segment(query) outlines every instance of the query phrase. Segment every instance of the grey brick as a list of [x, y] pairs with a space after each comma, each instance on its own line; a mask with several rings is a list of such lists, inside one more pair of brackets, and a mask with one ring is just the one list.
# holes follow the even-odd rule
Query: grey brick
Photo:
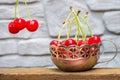
[[[43, 3], [38, 3], [40, 2], [36, 3], [35, 3], [28, 5], [31, 15], [33, 19], [38, 18], [39, 20], [44, 18], [44, 10]], [[0, 18], [3, 19], [13, 19], [14, 17], [14, 5], [0, 5]], [[28, 17], [25, 5], [21, 4], [19, 5], [20, 15], [22, 17], [28, 19]], [[17, 15], [17, 17], [18, 17], [18, 16]]]
[[4, 67], [8, 68], [9, 66], [9, 68], [12, 67], [10, 68], [19, 67], [50, 67], [54, 65], [51, 60], [50, 56], [22, 56], [13, 55], [9, 56], [6, 56], [0, 57], [0, 65], [1, 63], [0, 67], [2, 67], [6, 68]]
[[[79, 2], [81, 2], [82, 1], [78, 1], [66, 0], [68, 1], [62, 0], [47, 0], [45, 7], [46, 18], [49, 31], [51, 36], [55, 37], [56, 36], [57, 36], [59, 31], [62, 26], [63, 21], [64, 21], [67, 16], [69, 12], [69, 7], [72, 6], [76, 9], [74, 10], [76, 10], [80, 9], [81, 11], [82, 16], [84, 14], [82, 13], [86, 13], [84, 12], [89, 10], [84, 2], [83, 4]], [[104, 34], [104, 28], [101, 21], [96, 18], [90, 14], [89, 17], [90, 15], [89, 19], [90, 17], [89, 21], [90, 19], [90, 26], [92, 27], [93, 33], [93, 34], [97, 34], [99, 35]], [[71, 35], [74, 35], [75, 33], [75, 29], [76, 31], [75, 27], [73, 27], [73, 31]], [[64, 36], [66, 35], [65, 30], [64, 30], [62, 34]]]
[[[11, 4], [16, 3], [16, 0], [2, 0], [1, 2], [0, 0], [0, 4]], [[31, 3], [39, 1], [40, 0], [25, 0], [28, 2], [26, 3]], [[20, 4], [21, 2], [24, 3], [24, 0], [19, 0]]]
[[18, 45], [18, 53], [22, 55], [41, 55], [50, 54], [49, 48], [49, 44], [51, 40], [52, 39], [46, 38], [40, 38], [38, 39], [24, 40], [19, 42]]
[[14, 55], [12, 54], [17, 54], [17, 49], [18, 51], [17, 46], [17, 41], [15, 40], [0, 40], [0, 55], [3, 55], [1, 56], [9, 54], [12, 55], [10, 54]]
[[111, 10], [120, 10], [120, 0], [94, 0], [90, 1], [92, 0], [87, 0], [87, 3], [90, 9], [94, 11], [105, 11], [108, 10], [106, 11]]
[[116, 34], [120, 34], [120, 11], [112, 11], [110, 12], [106, 12], [103, 17], [105, 25], [107, 30], [111, 32]]

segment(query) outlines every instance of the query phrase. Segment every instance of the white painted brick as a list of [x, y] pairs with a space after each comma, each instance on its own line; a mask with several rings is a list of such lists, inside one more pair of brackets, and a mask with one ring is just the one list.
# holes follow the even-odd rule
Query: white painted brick
[[[15, 3], [16, 0], [1, 0], [0, 3], [3, 4], [11, 4]], [[40, 0], [25, 0], [29, 3], [36, 2]], [[19, 2], [24, 2], [24, 0], [19, 0]]]
[[39, 55], [50, 54], [49, 48], [49, 44], [51, 40], [50, 38], [41, 38], [37, 39], [25, 40], [19, 42], [18, 45], [18, 53], [22, 55]]
[[105, 24], [106, 29], [111, 32], [116, 34], [120, 34], [120, 11], [112, 11], [110, 12], [105, 12], [104, 17], [103, 15], [103, 19]]
[[51, 60], [51, 57], [49, 56], [22, 56], [12, 55], [10, 56], [6, 56], [0, 57], [0, 67], [49, 67], [53, 66], [53, 64]]
[[[120, 57], [119, 59], [120, 55], [118, 52], [118, 55], [111, 61], [103, 63], [100, 63], [95, 66], [95, 67], [99, 68], [97, 67], [101, 68], [100, 67], [102, 68], [107, 67], [117, 67], [115, 68], [120, 67]], [[111, 59], [114, 55], [114, 53], [105, 53], [105, 55], [101, 56], [99, 60], [100, 61], [105, 61]]]
[[[44, 10], [43, 3], [39, 2], [37, 3], [29, 4], [28, 6], [32, 17], [33, 19], [38, 18], [39, 20], [43, 18], [44, 18]], [[0, 5], [0, 18], [3, 19], [13, 19], [14, 17], [14, 9], [15, 5]], [[20, 15], [21, 17], [29, 19], [28, 18], [28, 17], [25, 5], [21, 4], [19, 5]]]
[[12, 55], [10, 54], [17, 54], [17, 41], [15, 40], [0, 40], [0, 55], [4, 55], [8, 54]]
[[[102, 36], [102, 40], [107, 40], [105, 39], [110, 40], [112, 40], [115, 44], [117, 46], [117, 50], [120, 51], [120, 37], [116, 35], [111, 35], [113, 34], [109, 35], [106, 35]], [[115, 52], [116, 50], [113, 44], [112, 43], [108, 41], [104, 41], [103, 44], [105, 53], [106, 52]]]
[[101, 11], [112, 10], [120, 10], [120, 0], [94, 0], [90, 1], [92, 0], [87, 0], [88, 6], [89, 6], [91, 10], [97, 11]]
[[[49, 31], [50, 36], [55, 37], [59, 34], [59, 31], [62, 26], [62, 24], [66, 18], [70, 11], [69, 8], [70, 6], [74, 6], [72, 7], [76, 10], [74, 11], [80, 10], [81, 10], [81, 11], [80, 15], [84, 15], [86, 11], [89, 11], [89, 8], [87, 8], [86, 4], [82, 2], [82, 4], [80, 0], [79, 1], [75, 0], [77, 1], [67, 0], [47, 0], [46, 4], [45, 5], [45, 11], [47, 23]], [[89, 20], [90, 26], [92, 29], [94, 35], [100, 35], [104, 34], [104, 31], [105, 29], [101, 21], [93, 15], [89, 14]], [[74, 36], [76, 29], [76, 28], [74, 25], [72, 29], [73, 29], [73, 30], [71, 34], [73, 36]], [[62, 33], [62, 36], [65, 36], [66, 34], [66, 30], [64, 29]], [[83, 26], [84, 28], [87, 26]], [[59, 7], [58, 5], [59, 2]]]

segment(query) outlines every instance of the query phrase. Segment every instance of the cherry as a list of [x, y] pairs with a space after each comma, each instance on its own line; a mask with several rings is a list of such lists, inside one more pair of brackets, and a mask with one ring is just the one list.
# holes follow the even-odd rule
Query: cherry
[[73, 47], [71, 48], [69, 48], [68, 54], [70, 58], [78, 58], [79, 57], [79, 53], [77, 48]]
[[66, 52], [65, 48], [59, 47], [57, 51], [58, 51], [58, 54], [60, 58], [66, 58], [67, 56], [67, 50]]
[[19, 32], [19, 29], [14, 26], [14, 22], [10, 22], [8, 25], [8, 29], [10, 33], [15, 34]]
[[101, 42], [101, 38], [98, 36], [94, 36], [90, 38], [89, 37], [88, 43], [91, 44], [95, 44], [93, 43], [99, 44]]
[[67, 56], [67, 52], [62, 52], [62, 54], [59, 54], [59, 57], [64, 58], [68, 57]]
[[68, 39], [62, 42], [62, 44], [66, 46], [75, 45], [77, 45], [77, 42], [73, 39]]
[[80, 40], [78, 42], [78, 46], [81, 46], [83, 44], [88, 44], [88, 41]]
[[26, 25], [26, 21], [22, 18], [16, 18], [14, 21], [14, 26], [20, 30], [24, 29]]
[[57, 46], [62, 43], [57, 40], [52, 40], [50, 43], [50, 45], [54, 45]]
[[91, 47], [90, 50], [90, 54], [93, 56], [97, 55], [99, 53], [99, 49], [97, 45], [96, 47], [95, 45]]
[[33, 32], [37, 30], [39, 25], [37, 20], [28, 20], [26, 23], [26, 27], [28, 31]]

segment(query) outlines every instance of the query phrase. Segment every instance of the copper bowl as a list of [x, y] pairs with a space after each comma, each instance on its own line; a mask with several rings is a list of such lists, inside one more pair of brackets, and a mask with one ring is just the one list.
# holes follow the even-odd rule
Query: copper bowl
[[90, 69], [97, 63], [99, 51], [99, 45], [95, 44], [91, 45], [91, 46], [87, 44], [85, 44], [81, 46], [74, 46], [74, 45], [67, 47], [65, 46], [61, 46], [57, 47], [53, 45], [50, 46], [50, 50], [53, 63], [60, 69], [64, 71], [77, 71], [88, 70]]
[[99, 62], [98, 61], [100, 54], [102, 54], [102, 52], [100, 52], [100, 48], [101, 44], [91, 44], [93, 45], [84, 44], [80, 46], [73, 45], [69, 46], [65, 47], [67, 46], [57, 46], [59, 47], [52, 45], [50, 45], [50, 47], [51, 57], [53, 62], [60, 70], [65, 71], [81, 71], [88, 70], [94, 67], [96, 64], [110, 61], [114, 59], [116, 57], [117, 53], [117, 48], [114, 42], [109, 40], [112, 44], [113, 43], [114, 46], [116, 50], [116, 54], [113, 56], [114, 57], [110, 59], [105, 61]]

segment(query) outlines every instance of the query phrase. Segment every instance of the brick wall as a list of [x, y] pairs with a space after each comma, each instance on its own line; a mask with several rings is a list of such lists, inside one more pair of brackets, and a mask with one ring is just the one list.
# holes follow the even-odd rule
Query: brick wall
[[[84, 11], [88, 11], [90, 12], [89, 17], [91, 24], [90, 24], [92, 28], [94, 34], [101, 35], [102, 39], [111, 39], [115, 41], [118, 47], [118, 51], [120, 51], [120, 24], [120, 0], [96, 0], [90, 1], [92, 0], [87, 0], [87, 2], [82, 0], [33, 0], [27, 0], [30, 10], [32, 18], [34, 18], [38, 20], [40, 25], [39, 31], [38, 29], [37, 32], [31, 33], [26, 30], [21, 31], [21, 32], [16, 35], [11, 35], [13, 34], [8, 33], [7, 26], [10, 21], [14, 19], [13, 13], [14, 15], [14, 10], [15, 0], [3, 0], [1, 1], [0, 2], [0, 25], [1, 23], [0, 30], [0, 67], [54, 67], [53, 63], [51, 62], [49, 50], [49, 42], [56, 37], [61, 26], [63, 21], [67, 15], [69, 11], [69, 6], [73, 6], [76, 9], [81, 9], [82, 13], [86, 12]], [[111, 62], [98, 65], [95, 67], [120, 67], [120, 56], [118, 53], [118, 56]], [[107, 44], [104, 44], [106, 53], [103, 57], [102, 59], [112, 57], [115, 51], [110, 44], [111, 43], [106, 43]], [[23, 0], [19, 0], [20, 2], [20, 8], [21, 16], [27, 19], [27, 15], [24, 4]], [[65, 35], [64, 32], [63, 35]]]

